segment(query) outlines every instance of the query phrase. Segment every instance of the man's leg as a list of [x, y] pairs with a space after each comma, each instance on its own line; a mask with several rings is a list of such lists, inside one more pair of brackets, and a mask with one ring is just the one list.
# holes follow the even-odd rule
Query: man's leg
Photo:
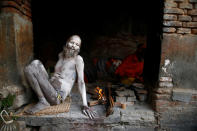
[[[31, 64], [26, 67], [24, 71], [27, 78], [32, 88], [37, 95], [38, 96], [39, 102], [32, 108], [27, 111], [27, 113], [31, 113], [31, 114], [39, 111], [51, 105], [47, 102], [49, 101], [52, 104], [57, 104], [57, 100], [55, 101], [53, 101], [58, 98], [54, 98], [56, 94], [56, 91], [51, 88], [43, 87], [43, 83], [49, 83], [48, 80], [48, 73], [47, 75], [46, 71], [40, 61], [36, 60], [31, 63]], [[47, 98], [45, 94], [47, 93], [52, 94], [50, 99], [48, 100], [44, 99]], [[54, 100], [50, 100], [53, 99], [55, 99]], [[43, 81], [40, 81], [41, 80]]]

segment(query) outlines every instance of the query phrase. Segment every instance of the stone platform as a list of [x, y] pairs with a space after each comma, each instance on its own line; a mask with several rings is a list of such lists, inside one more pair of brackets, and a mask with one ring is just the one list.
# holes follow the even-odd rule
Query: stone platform
[[54, 115], [32, 116], [23, 116], [17, 119], [20, 120], [25, 121], [26, 125], [29, 126], [40, 127], [39, 130], [43, 131], [48, 130], [46, 131], [51, 131], [80, 130], [103, 130], [101, 131], [109, 130], [141, 130], [153, 130], [157, 127], [157, 123], [155, 117], [154, 111], [147, 105], [149, 104], [140, 104], [140, 103], [133, 105], [129, 106], [128, 105], [126, 109], [122, 109], [119, 107], [114, 107], [114, 114], [107, 117], [105, 117], [105, 106], [103, 105], [99, 105], [91, 107], [97, 112], [97, 117], [93, 120], [90, 119], [81, 113], [80, 104], [78, 103], [72, 102], [70, 109], [70, 111], [66, 113], [62, 113]]

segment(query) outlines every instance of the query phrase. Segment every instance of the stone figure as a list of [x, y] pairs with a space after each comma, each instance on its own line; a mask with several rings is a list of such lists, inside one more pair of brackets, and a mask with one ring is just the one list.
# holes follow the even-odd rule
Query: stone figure
[[51, 78], [50, 79], [43, 65], [39, 60], [35, 60], [31, 62], [28, 66], [26, 66], [24, 70], [26, 77], [35, 93], [37, 94], [39, 101], [37, 104], [30, 109], [25, 112], [31, 114], [32, 114], [37, 112], [50, 106], [50, 105], [54, 105], [59, 104], [66, 99], [67, 96], [69, 95], [74, 84], [77, 76], [77, 80], [79, 91], [81, 95], [83, 103], [82, 113], [92, 119], [94, 118], [96, 113], [91, 109], [87, 106], [86, 89], [84, 79], [84, 65], [83, 58], [79, 55], [78, 54], [80, 50], [81, 43], [81, 39], [78, 35], [73, 35], [67, 40], [66, 44], [63, 48], [63, 50], [59, 55], [59, 59], [55, 67], [55, 71]]

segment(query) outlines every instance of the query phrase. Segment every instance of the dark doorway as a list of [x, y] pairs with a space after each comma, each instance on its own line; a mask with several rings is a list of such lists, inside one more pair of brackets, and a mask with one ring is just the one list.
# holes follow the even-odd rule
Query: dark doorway
[[144, 71], [143, 75], [145, 82], [151, 85], [156, 83], [158, 78], [159, 70], [161, 48], [162, 28], [163, 5], [163, 1], [144, 1], [137, 2], [132, 2], [129, 4], [116, 3], [116, 5], [111, 3], [95, 3], [91, 5], [91, 3], [87, 4], [75, 3], [64, 3], [60, 1], [32, 1], [32, 8], [34, 36], [34, 51], [35, 57], [41, 60], [48, 69], [52, 65], [54, 65], [58, 58], [58, 53], [61, 52], [62, 48], [69, 36], [76, 34], [80, 35], [82, 39], [82, 43], [81, 54], [85, 59], [94, 51], [101, 46], [95, 46], [95, 41], [100, 40], [99, 38], [102, 36], [113, 38], [119, 36], [123, 37], [126, 36], [123, 40], [127, 39], [126, 37], [131, 34], [134, 38], [138, 38], [141, 40], [136, 40], [136, 42], [144, 44], [144, 40], [146, 44], [146, 49], [144, 62]]

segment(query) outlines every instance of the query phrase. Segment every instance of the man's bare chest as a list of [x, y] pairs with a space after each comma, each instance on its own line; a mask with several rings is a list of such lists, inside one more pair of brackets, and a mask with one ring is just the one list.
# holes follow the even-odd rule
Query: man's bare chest
[[60, 68], [61, 70], [61, 72], [66, 72], [75, 71], [76, 69], [76, 63], [74, 59], [69, 60], [71, 59], [67, 60], [62, 60]]

